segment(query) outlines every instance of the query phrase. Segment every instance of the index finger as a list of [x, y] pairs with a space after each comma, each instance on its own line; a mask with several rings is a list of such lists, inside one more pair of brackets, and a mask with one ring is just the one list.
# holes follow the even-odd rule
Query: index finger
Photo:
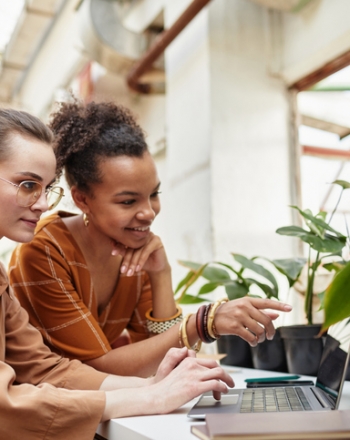
[[280, 302], [275, 300], [256, 298], [252, 298], [251, 300], [251, 304], [258, 309], [270, 309], [277, 310], [285, 312], [289, 312], [292, 310], [292, 306], [288, 304]]

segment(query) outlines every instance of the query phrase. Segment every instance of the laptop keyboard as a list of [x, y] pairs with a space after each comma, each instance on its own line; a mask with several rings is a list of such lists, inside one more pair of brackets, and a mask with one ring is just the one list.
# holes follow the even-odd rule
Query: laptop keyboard
[[274, 388], [248, 389], [244, 390], [242, 402], [240, 413], [263, 412], [299, 411], [312, 410], [301, 387], [286, 387], [284, 388]]

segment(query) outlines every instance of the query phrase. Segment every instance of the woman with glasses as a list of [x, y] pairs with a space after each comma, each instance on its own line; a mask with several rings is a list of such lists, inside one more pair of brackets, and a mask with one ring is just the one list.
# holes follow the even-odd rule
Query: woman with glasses
[[[108, 375], [100, 372], [76, 360], [71, 361], [52, 352], [43, 342], [40, 332], [28, 323], [28, 315], [18, 302], [8, 284], [8, 279], [4, 268], [0, 263], [0, 438], [15, 440], [65, 440], [69, 438], [80, 440], [92, 439], [99, 423], [110, 418], [169, 412], [204, 392], [212, 390], [217, 397], [228, 389], [226, 385], [233, 386], [233, 381], [214, 361], [196, 359], [187, 349], [169, 351], [156, 375], [149, 379]], [[41, 216], [50, 206], [56, 206], [64, 191], [54, 185], [56, 178], [56, 161], [52, 146], [52, 133], [40, 120], [24, 112], [0, 109], [0, 238], [5, 237], [18, 242], [28, 243], [33, 237], [35, 227]]]
[[[171, 271], [161, 239], [151, 232], [152, 223], [160, 211], [160, 183], [154, 162], [148, 150], [143, 131], [128, 110], [112, 103], [90, 103], [86, 105], [76, 102], [63, 104], [51, 119], [51, 127], [55, 135], [54, 147], [59, 167], [63, 166], [75, 205], [81, 210], [81, 215], [59, 212], [45, 218], [38, 224], [33, 242], [20, 246], [14, 253], [11, 261], [10, 278], [17, 296], [30, 315], [31, 323], [41, 331], [45, 341], [52, 350], [82, 361], [102, 371], [125, 375], [131, 374], [146, 377], [154, 373], [169, 347], [183, 347], [199, 349], [202, 342], [213, 342], [222, 334], [237, 334], [253, 345], [274, 335], [273, 319], [277, 317], [277, 313], [261, 310], [267, 308], [286, 311], [285, 306], [275, 301], [252, 298], [244, 298], [224, 304], [218, 303], [200, 308], [197, 313], [183, 318], [179, 307], [175, 304], [172, 290]], [[118, 347], [118, 337], [126, 330], [132, 343]]]

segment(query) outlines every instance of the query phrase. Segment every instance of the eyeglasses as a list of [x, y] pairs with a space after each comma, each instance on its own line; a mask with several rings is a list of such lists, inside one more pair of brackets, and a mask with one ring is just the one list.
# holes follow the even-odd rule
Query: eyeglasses
[[[4, 181], [18, 188], [17, 190], [16, 199], [18, 205], [22, 207], [28, 207], [33, 205], [40, 197], [43, 191], [43, 186], [39, 182], [33, 181], [22, 181], [19, 185], [0, 177], [0, 180]], [[52, 209], [57, 206], [60, 201], [64, 195], [64, 191], [63, 188], [56, 186], [52, 187], [45, 188], [45, 194], [47, 199], [48, 205], [48, 210]]]

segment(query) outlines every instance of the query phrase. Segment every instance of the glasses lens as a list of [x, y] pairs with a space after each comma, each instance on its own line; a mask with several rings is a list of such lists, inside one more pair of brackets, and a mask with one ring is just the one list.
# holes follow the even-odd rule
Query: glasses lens
[[17, 202], [20, 206], [25, 207], [30, 206], [36, 202], [39, 198], [42, 192], [42, 187], [40, 183], [33, 181], [23, 181], [19, 186], [17, 194]]
[[64, 192], [63, 188], [59, 187], [51, 187], [47, 194], [48, 208], [49, 210], [55, 208], [58, 204], [62, 198], [64, 194]]

